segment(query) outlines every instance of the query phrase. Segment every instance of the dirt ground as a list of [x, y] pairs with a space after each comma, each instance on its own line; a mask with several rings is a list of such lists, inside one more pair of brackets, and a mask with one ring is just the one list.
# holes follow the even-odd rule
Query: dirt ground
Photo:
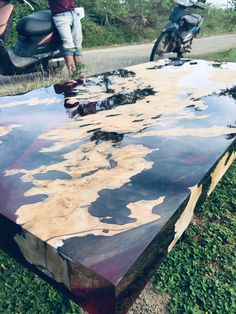
[[[168, 303], [170, 302], [171, 296], [165, 293], [160, 292], [155, 290], [150, 282], [147, 285], [131, 308], [127, 314], [169, 314], [168, 307]], [[83, 311], [82, 314], [87, 314], [87, 313]]]
[[167, 314], [169, 313], [167, 307], [169, 302], [171, 298], [170, 295], [163, 293], [155, 291], [151, 283], [148, 283], [148, 284], [139, 297], [133, 305], [129, 311], [128, 314]]

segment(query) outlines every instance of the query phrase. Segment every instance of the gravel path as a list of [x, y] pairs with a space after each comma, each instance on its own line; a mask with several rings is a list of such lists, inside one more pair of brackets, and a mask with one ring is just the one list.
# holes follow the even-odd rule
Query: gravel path
[[167, 308], [168, 308], [168, 304], [171, 300], [171, 296], [166, 293], [159, 292], [155, 290], [154, 289], [151, 283], [148, 283], [147, 285], [133, 305], [130, 309], [128, 313], [129, 314], [168, 314], [169, 312]]

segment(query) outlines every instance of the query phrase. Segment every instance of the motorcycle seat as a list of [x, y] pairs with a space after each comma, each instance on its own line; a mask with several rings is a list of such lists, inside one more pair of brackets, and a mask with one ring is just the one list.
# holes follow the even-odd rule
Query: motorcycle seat
[[203, 19], [201, 15], [197, 14], [188, 14], [190, 15], [186, 15], [182, 17], [182, 21], [187, 24], [189, 24], [193, 26], [197, 26], [201, 23], [202, 19]]
[[45, 35], [54, 31], [55, 27], [52, 18], [51, 11], [49, 10], [43, 10], [45, 11], [40, 11], [27, 16], [22, 18], [18, 23], [16, 29], [19, 35], [27, 36], [38, 36]]

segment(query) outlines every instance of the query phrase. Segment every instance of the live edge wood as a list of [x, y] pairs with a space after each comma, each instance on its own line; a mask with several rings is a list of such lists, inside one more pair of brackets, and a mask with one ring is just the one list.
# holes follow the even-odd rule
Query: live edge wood
[[39, 271], [50, 281], [66, 291], [86, 310], [92, 314], [126, 313], [129, 307], [143, 288], [153, 272], [179, 239], [191, 221], [197, 202], [201, 202], [209, 195], [235, 158], [236, 83], [236, 64], [230, 63], [221, 64], [199, 60], [163, 60], [156, 63], [148, 63], [81, 81], [75, 81], [35, 90], [25, 94], [0, 98], [0, 222], [1, 244], [4, 249]]

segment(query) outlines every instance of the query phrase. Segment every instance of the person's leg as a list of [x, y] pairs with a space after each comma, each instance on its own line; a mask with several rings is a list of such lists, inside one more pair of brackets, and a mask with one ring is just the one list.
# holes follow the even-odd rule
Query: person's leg
[[71, 79], [73, 71], [73, 68], [76, 66], [74, 61], [74, 57], [70, 55], [64, 55], [65, 63], [68, 70], [69, 76], [70, 80]]
[[75, 48], [74, 53], [74, 60], [76, 68], [79, 69], [80, 65], [82, 62], [82, 40], [83, 40], [81, 23], [80, 20], [77, 15], [75, 11], [73, 14], [73, 16], [72, 35]]
[[74, 55], [74, 61], [76, 69], [78, 69], [82, 63], [82, 56], [80, 55]]
[[71, 77], [74, 65], [74, 54], [75, 48], [71, 29], [73, 24], [73, 16], [71, 12], [65, 12], [55, 15], [53, 18], [56, 27], [59, 33], [61, 38], [64, 57], [65, 61], [69, 74], [70, 78]]

